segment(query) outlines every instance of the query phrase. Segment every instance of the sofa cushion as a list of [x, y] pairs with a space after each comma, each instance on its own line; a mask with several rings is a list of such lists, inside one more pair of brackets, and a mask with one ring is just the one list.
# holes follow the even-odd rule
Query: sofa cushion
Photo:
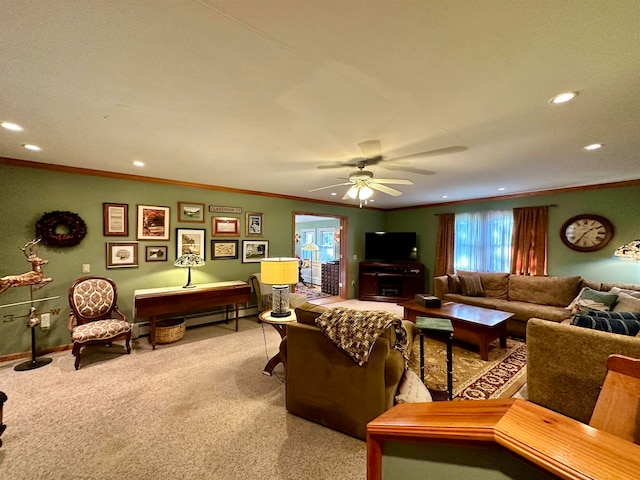
[[461, 289], [460, 280], [458, 276], [459, 275], [447, 274], [448, 288], [448, 292], [457, 294], [461, 293]]
[[459, 275], [461, 287], [461, 293], [465, 296], [480, 297], [484, 296], [484, 292], [481, 281], [480, 277], [477, 275]]
[[509, 283], [508, 281], [509, 277], [509, 273], [493, 273], [477, 272], [457, 271], [458, 276], [476, 275], [480, 277], [482, 288], [484, 292], [484, 296], [496, 298], [507, 299]]
[[592, 310], [605, 311], [610, 311], [617, 300], [618, 295], [597, 291], [585, 286], [579, 294], [567, 307], [574, 314], [581, 312], [587, 312]]
[[640, 314], [625, 312], [615, 312], [593, 311], [588, 313], [582, 313], [574, 316], [572, 320], [571, 324], [580, 327], [593, 329], [622, 335], [635, 336], [640, 332]]
[[564, 277], [549, 277], [517, 275], [513, 274], [509, 276], [509, 287], [508, 298], [509, 300], [561, 307], [565, 307], [576, 297], [579, 292], [581, 280], [580, 276]]
[[514, 313], [514, 319], [523, 322], [527, 322], [530, 318], [537, 317], [556, 322], [560, 322], [566, 319], [570, 319], [571, 315], [570, 311], [563, 307], [535, 304], [527, 302], [509, 301], [501, 300], [497, 302], [495, 308], [507, 312]]

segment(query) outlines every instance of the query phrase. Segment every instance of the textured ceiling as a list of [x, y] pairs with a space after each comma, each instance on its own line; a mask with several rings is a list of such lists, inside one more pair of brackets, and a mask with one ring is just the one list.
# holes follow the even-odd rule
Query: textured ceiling
[[[451, 201], [640, 179], [640, 1], [632, 0], [601, 1], [433, 0], [407, 1], [353, 0], [286, 1], [282, 0], [48, 1], [3, 0], [0, 4], [0, 120], [22, 124], [24, 132], [0, 131], [0, 157], [19, 159], [340, 202], [347, 187], [308, 192], [315, 188], [342, 182], [354, 168], [316, 169], [321, 164], [347, 162], [362, 155], [356, 144], [369, 139], [380, 140], [384, 156], [392, 157], [454, 146], [466, 146], [466, 151], [379, 164], [369, 168], [377, 178], [409, 178], [416, 184], [396, 187], [404, 193], [395, 198], [376, 191], [372, 207], [391, 208]], [[562, 91], [580, 91], [573, 103], [551, 106], [547, 100]], [[585, 152], [582, 147], [595, 141], [606, 144], [600, 151]], [[20, 147], [24, 143], [38, 144], [43, 150], [34, 154]], [[421, 175], [410, 170], [432, 170], [436, 175]], [[132, 166], [133, 159], [147, 163], [143, 169]]]

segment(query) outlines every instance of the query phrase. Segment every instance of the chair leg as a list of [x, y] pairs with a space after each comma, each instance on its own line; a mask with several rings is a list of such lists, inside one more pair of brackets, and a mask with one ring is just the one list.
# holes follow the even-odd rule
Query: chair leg
[[73, 347], [72, 352], [75, 357], [75, 362], [74, 364], [75, 370], [78, 370], [80, 365], [80, 358], [81, 354], [80, 352], [81, 348], [82, 348], [80, 344], [74, 344]]
[[126, 336], [126, 344], [127, 354], [130, 354], [131, 350], [130, 342], [131, 338], [131, 332], [129, 332]]

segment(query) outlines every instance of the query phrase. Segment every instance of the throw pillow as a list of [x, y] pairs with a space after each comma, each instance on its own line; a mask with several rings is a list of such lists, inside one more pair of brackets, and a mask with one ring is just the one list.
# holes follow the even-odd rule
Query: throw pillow
[[458, 276], [457, 275], [447, 274], [448, 280], [448, 289], [449, 293], [459, 294], [461, 291], [460, 280]]
[[597, 291], [585, 286], [576, 298], [567, 308], [571, 309], [572, 314], [591, 311], [591, 310], [606, 311], [610, 311], [617, 300], [618, 295]]
[[480, 276], [476, 275], [471, 275], [467, 276], [459, 276], [460, 280], [461, 287], [461, 291], [462, 295], [475, 297], [479, 297], [484, 296], [484, 292]]
[[574, 316], [571, 324], [579, 327], [588, 328], [618, 334], [633, 336], [637, 336], [640, 331], [640, 314], [628, 312], [616, 312], [592, 311]]
[[433, 400], [428, 389], [420, 379], [418, 375], [413, 371], [407, 368], [404, 372], [401, 382], [398, 388], [398, 393], [395, 397], [396, 403], [407, 403], [430, 402]]
[[619, 292], [616, 304], [614, 305], [613, 312], [631, 312], [640, 313], [640, 298], [635, 297], [631, 295], [621, 292]]

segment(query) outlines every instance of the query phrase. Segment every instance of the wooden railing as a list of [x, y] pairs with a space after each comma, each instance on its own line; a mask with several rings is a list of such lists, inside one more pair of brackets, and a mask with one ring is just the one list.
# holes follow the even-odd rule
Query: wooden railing
[[[462, 455], [454, 456], [462, 465], [474, 456], [473, 452], [487, 452], [490, 448], [521, 462], [525, 467], [539, 471], [542, 477], [553, 477], [567, 479], [625, 479], [640, 478], [640, 446], [607, 433], [522, 399], [502, 399], [482, 401], [465, 401], [399, 404], [370, 422], [367, 427], [367, 479], [410, 478], [403, 474], [396, 475], [384, 467], [386, 451], [392, 444], [415, 448], [429, 452], [429, 461], [412, 458], [412, 469], [419, 465], [420, 473], [414, 478], [447, 478], [430, 475], [430, 471], [437, 463], [437, 469], [456, 468], [448, 455], [447, 461], [438, 463], [437, 453], [450, 448], [458, 448]], [[505, 478], [502, 473], [495, 477], [485, 471], [482, 478]], [[480, 458], [484, 453], [475, 453]]]

